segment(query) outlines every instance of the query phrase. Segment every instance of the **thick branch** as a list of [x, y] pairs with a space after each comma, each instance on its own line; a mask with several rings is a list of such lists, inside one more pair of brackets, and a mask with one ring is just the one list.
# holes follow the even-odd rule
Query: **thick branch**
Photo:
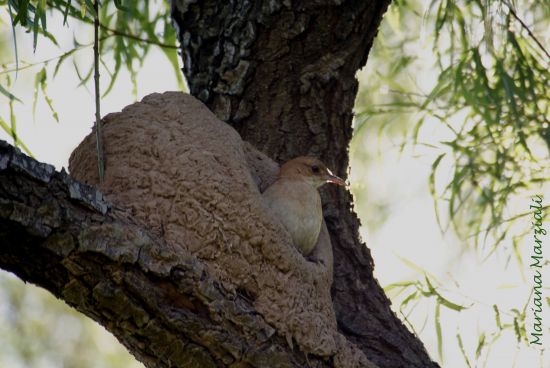
[[[158, 239], [154, 239], [128, 219], [127, 215], [106, 202], [97, 190], [73, 180], [64, 172], [55, 172], [53, 167], [38, 162], [18, 152], [5, 142], [0, 141], [0, 267], [16, 274], [22, 279], [45, 288], [61, 299], [106, 327], [141, 361], [149, 367], [222, 367], [232, 365], [243, 367], [303, 367], [306, 363], [303, 354], [292, 350], [255, 311], [246, 297], [228, 292], [210, 277], [197, 259], [180, 251], [174, 252]], [[327, 364], [311, 356], [310, 362], [319, 368]]]

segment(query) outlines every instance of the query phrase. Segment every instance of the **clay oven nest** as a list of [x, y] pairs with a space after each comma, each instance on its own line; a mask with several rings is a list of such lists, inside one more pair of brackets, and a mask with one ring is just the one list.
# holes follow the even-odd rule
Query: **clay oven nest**
[[[87, 136], [71, 155], [69, 169], [74, 178], [99, 188], [116, 207], [124, 209], [136, 221], [154, 235], [162, 237], [171, 248], [186, 252], [202, 261], [210, 273], [220, 280], [221, 284], [228, 289], [243, 290], [250, 296], [257, 311], [289, 341], [297, 344], [302, 351], [323, 356], [341, 355], [356, 350], [338, 333], [330, 295], [331, 267], [306, 261], [292, 245], [290, 237], [268, 213], [261, 201], [260, 191], [272, 182], [277, 171], [277, 164], [244, 142], [233, 128], [217, 119], [203, 104], [191, 96], [176, 92], [162, 94], [153, 94], [119, 112], [107, 115], [103, 120], [106, 161], [105, 181], [99, 186], [98, 180], [94, 132]], [[330, 241], [325, 231], [319, 241]]]

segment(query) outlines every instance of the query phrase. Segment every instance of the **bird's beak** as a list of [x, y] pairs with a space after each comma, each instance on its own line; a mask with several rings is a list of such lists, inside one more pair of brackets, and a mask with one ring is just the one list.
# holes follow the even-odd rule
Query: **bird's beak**
[[328, 173], [325, 178], [326, 182], [342, 186], [346, 186], [346, 184], [344, 180], [337, 176], [335, 176], [329, 169]]

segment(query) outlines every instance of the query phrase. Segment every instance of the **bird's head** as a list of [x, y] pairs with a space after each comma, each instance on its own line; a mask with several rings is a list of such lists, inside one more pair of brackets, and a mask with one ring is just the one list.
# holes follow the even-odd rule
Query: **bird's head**
[[302, 180], [307, 182], [316, 188], [320, 187], [326, 183], [331, 183], [343, 186], [345, 186], [345, 181], [332, 173], [320, 160], [312, 157], [301, 156], [293, 159], [283, 164], [280, 169], [279, 176], [281, 178], [285, 178], [295, 180]]

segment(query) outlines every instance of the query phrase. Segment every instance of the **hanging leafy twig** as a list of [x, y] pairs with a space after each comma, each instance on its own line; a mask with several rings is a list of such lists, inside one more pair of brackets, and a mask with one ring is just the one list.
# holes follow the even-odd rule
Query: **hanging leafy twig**
[[11, 4], [12, 3], [8, 2], [8, 7], [11, 24], [14, 46], [14, 50], [16, 62], [16, 76], [17, 78], [17, 74], [19, 63], [18, 51], [16, 34], [12, 9]]
[[113, 35], [122, 37], [132, 39], [136, 41], [145, 43], [158, 46], [162, 48], [174, 49], [178, 50], [178, 46], [164, 43], [160, 42], [150, 39], [140, 37], [133, 34], [128, 33], [120, 31], [116, 29], [113, 29], [101, 23], [98, 25], [103, 29], [107, 31], [112, 33]]
[[99, 65], [99, 0], [94, 0], [94, 7], [95, 12], [94, 21], [94, 71], [95, 93], [95, 105], [96, 109], [95, 114], [96, 142], [98, 161], [98, 170], [100, 182], [103, 182], [104, 176], [104, 169], [105, 167], [104, 156], [101, 123], [100, 106]]
[[545, 54], [550, 60], [550, 54], [543, 45], [540, 41], [534, 34], [531, 30], [525, 23], [517, 14], [513, 8], [511, 4], [506, 1], [503, 1], [503, 2], [509, 10], [511, 15], [519, 22], [523, 29], [525, 29], [529, 36]]
[[[47, 59], [32, 63], [25, 63], [25, 65], [20, 66], [16, 66], [15, 68], [0, 70], [0, 75], [7, 74], [14, 72], [16, 72], [40, 65], [45, 65], [52, 61], [60, 59], [64, 59], [77, 51], [93, 46], [93, 42], [88, 44], [79, 45], [72, 49], [57, 56], [53, 57]], [[115, 36], [116, 35], [107, 35], [100, 38], [100, 42], [108, 38]], [[57, 65], [56, 68], [57, 70]]]

